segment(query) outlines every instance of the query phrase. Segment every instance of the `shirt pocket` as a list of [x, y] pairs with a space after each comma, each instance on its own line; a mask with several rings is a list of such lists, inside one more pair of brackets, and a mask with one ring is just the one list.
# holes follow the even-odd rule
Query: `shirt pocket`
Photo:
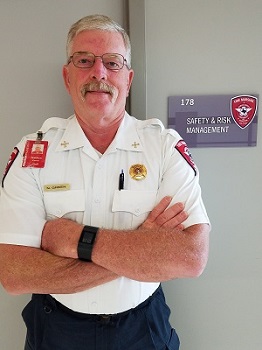
[[142, 191], [120, 190], [115, 190], [114, 196], [113, 200], [112, 211], [117, 217], [119, 229], [135, 229], [144, 222], [147, 217], [149, 212], [154, 208], [156, 201], [157, 191]]
[[47, 220], [56, 218], [60, 218], [64, 217], [78, 222], [82, 222], [83, 215], [85, 210], [85, 194], [84, 190], [68, 190], [70, 191], [56, 192], [49, 192], [44, 194], [44, 201], [46, 210]]

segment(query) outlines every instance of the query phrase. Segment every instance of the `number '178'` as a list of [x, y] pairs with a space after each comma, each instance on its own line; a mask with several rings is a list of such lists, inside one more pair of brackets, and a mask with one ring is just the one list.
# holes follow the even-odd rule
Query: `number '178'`
[[188, 105], [193, 106], [195, 103], [194, 99], [184, 98], [186, 99], [182, 98], [181, 100], [181, 104], [182, 106], [186, 106]]

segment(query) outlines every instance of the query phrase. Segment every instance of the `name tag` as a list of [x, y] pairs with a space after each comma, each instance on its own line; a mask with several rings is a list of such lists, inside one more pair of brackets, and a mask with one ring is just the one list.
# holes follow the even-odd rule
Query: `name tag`
[[70, 184], [66, 183], [62, 184], [50, 184], [44, 185], [44, 192], [57, 191], [65, 191], [70, 190]]

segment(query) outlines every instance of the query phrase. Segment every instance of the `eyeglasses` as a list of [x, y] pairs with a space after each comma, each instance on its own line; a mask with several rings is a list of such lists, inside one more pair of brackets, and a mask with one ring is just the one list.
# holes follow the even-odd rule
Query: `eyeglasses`
[[117, 71], [123, 68], [124, 65], [127, 65], [127, 61], [121, 54], [115, 53], [106, 53], [100, 56], [97, 56], [92, 53], [88, 52], [76, 52], [71, 56], [70, 56], [68, 60], [68, 64], [73, 61], [74, 66], [80, 68], [90, 68], [94, 65], [96, 58], [101, 58], [103, 64], [107, 69]]

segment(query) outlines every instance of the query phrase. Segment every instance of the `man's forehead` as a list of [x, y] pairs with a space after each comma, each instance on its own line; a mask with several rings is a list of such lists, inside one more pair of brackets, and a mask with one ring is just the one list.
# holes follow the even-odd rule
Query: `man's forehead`
[[124, 41], [122, 35], [118, 32], [109, 31], [101, 30], [85, 30], [77, 34], [73, 40], [73, 47], [78, 46], [84, 45], [88, 45], [103, 46], [122, 47], [125, 49]]

